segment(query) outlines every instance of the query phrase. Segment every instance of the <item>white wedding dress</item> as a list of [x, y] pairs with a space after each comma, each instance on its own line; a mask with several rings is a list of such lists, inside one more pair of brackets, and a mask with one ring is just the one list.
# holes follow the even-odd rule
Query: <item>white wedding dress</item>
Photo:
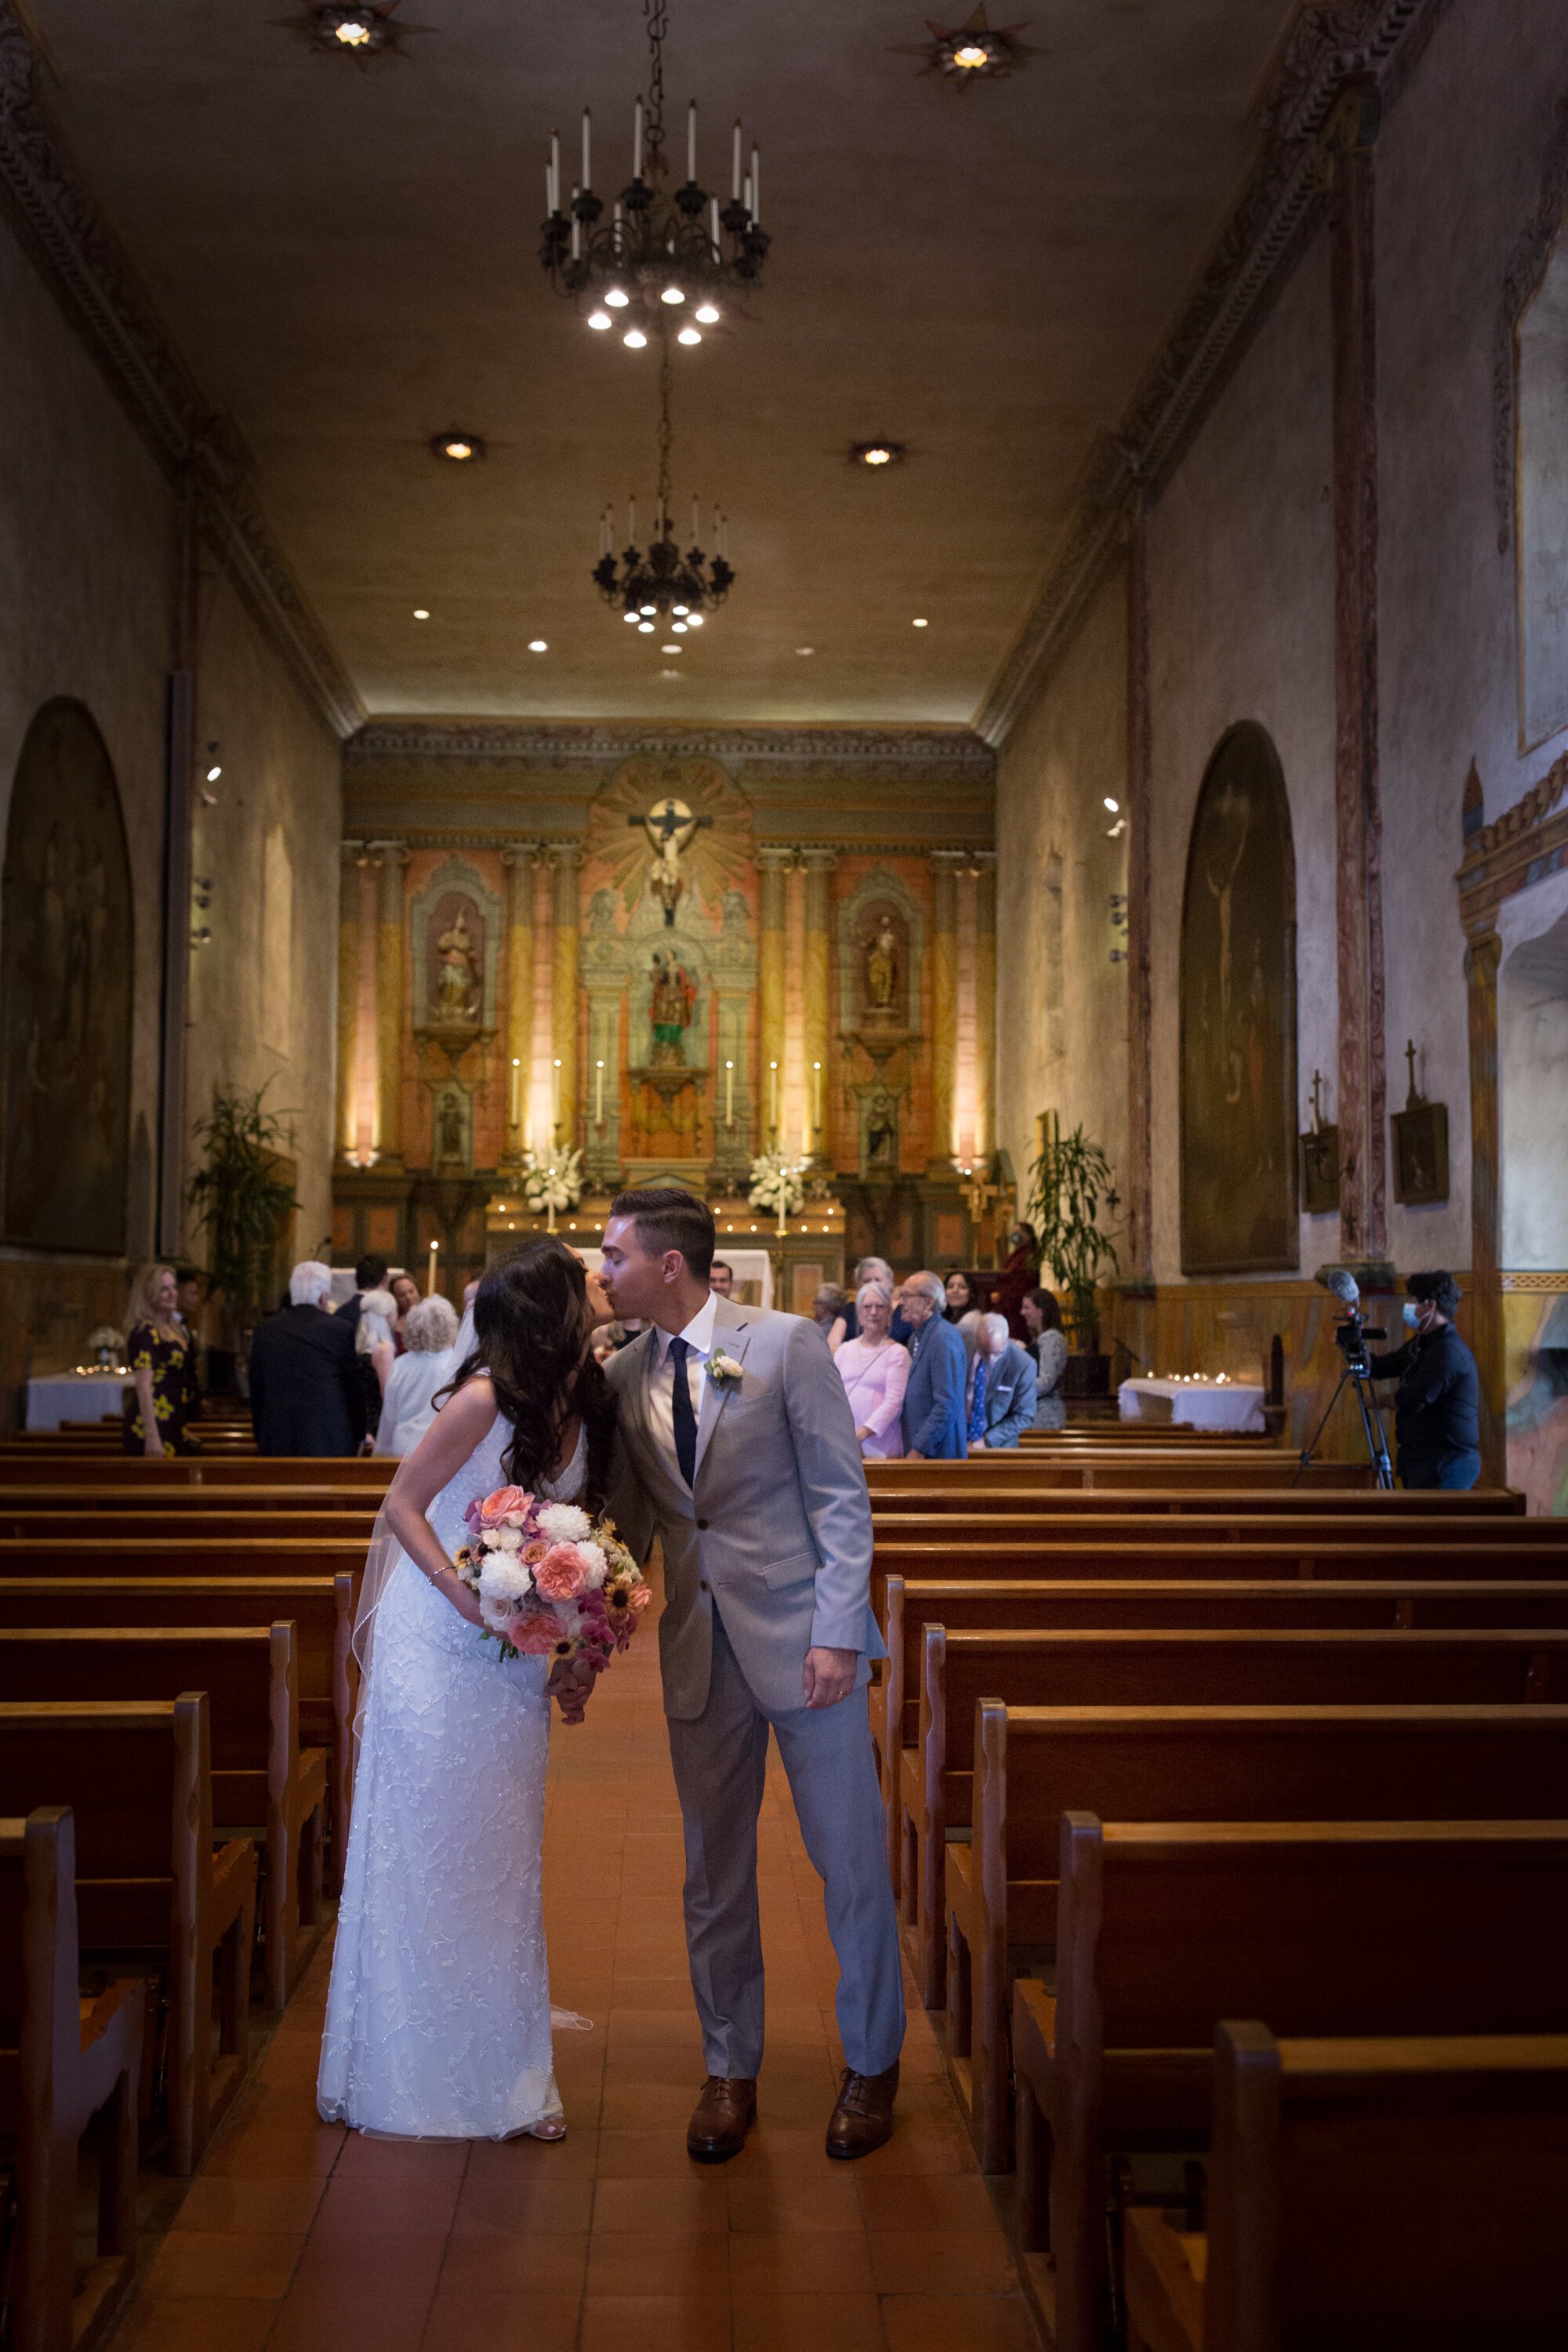
[[[551, 1661], [525, 1656], [505, 1661], [402, 1554], [397, 1558], [377, 1612], [318, 2084], [321, 2116], [364, 2130], [398, 2136], [501, 2139], [563, 2114], [552, 2072], [551, 2011], [542, 1908], [542, 1849], [551, 1702], [545, 1693]], [[468, 1538], [462, 1513], [471, 1500], [510, 1482], [500, 1461], [511, 1427], [499, 1413], [489, 1433], [426, 1514], [449, 1558]], [[584, 1486], [587, 1445], [582, 1433], [568, 1469], [543, 1491], [573, 1501]]]

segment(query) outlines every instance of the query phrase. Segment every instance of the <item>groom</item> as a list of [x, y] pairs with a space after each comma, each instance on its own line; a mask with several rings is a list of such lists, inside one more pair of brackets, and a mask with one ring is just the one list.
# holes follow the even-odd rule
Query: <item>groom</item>
[[605, 1367], [620, 1402], [615, 1513], [632, 1548], [645, 1554], [656, 1530], [663, 1543], [666, 1597], [659, 1635], [666, 1712], [685, 1832], [687, 1943], [709, 2076], [687, 2135], [691, 2156], [720, 2162], [740, 2152], [754, 2116], [763, 2035], [763, 1977], [756, 1878], [756, 1833], [771, 1727], [776, 1738], [809, 1856], [825, 1883], [826, 1921], [840, 1968], [837, 2013], [847, 2066], [826, 2137], [828, 2156], [854, 2159], [889, 2137], [904, 2024], [899, 1939], [868, 1713], [868, 1660], [886, 1654], [868, 1601], [872, 1532], [865, 1477], [844, 1386], [816, 1326], [799, 1317], [742, 1307], [709, 1288], [716, 1230], [708, 1206], [679, 1188], [648, 1188], [620, 1194], [604, 1231], [603, 1277], [616, 1315], [651, 1326]]

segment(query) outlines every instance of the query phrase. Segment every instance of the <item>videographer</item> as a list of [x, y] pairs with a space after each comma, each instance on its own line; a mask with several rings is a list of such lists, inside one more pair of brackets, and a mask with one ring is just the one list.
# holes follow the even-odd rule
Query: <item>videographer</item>
[[1403, 1318], [1413, 1334], [1402, 1348], [1369, 1359], [1373, 1379], [1396, 1379], [1395, 1427], [1398, 1474], [1405, 1487], [1468, 1489], [1477, 1483], [1481, 1466], [1479, 1446], [1479, 1386], [1476, 1360], [1451, 1321], [1461, 1294], [1451, 1274], [1441, 1270], [1409, 1276]]

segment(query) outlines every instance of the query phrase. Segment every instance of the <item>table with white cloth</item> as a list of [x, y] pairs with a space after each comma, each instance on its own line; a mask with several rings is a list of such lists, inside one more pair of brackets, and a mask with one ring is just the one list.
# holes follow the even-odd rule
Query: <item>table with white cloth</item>
[[127, 1373], [93, 1371], [68, 1371], [30, 1379], [27, 1383], [26, 1428], [29, 1431], [58, 1430], [65, 1421], [96, 1421], [108, 1416], [119, 1417], [122, 1409], [122, 1395], [131, 1376]]
[[1199, 1431], [1260, 1434], [1266, 1428], [1263, 1408], [1265, 1392], [1262, 1385], [1231, 1381], [1219, 1381], [1139, 1377], [1122, 1382], [1118, 1391], [1121, 1420], [1186, 1425]]

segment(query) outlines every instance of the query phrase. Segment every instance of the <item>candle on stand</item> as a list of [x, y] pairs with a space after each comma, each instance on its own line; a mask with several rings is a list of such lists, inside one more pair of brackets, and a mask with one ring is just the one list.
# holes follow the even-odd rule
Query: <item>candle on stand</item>
[[595, 1063], [595, 1116], [596, 1124], [602, 1129], [604, 1122], [604, 1080], [605, 1062], [601, 1057]]
[[752, 150], [751, 164], [749, 208], [752, 215], [752, 226], [760, 226], [760, 159], [758, 148], [754, 143]]
[[779, 1126], [779, 1065], [775, 1058], [770, 1061], [770, 1125], [775, 1135]]
[[696, 176], [697, 131], [697, 106], [694, 100], [689, 104], [688, 134], [688, 183], [695, 183]]
[[549, 188], [550, 208], [552, 214], [559, 209], [560, 167], [560, 148], [559, 134], [552, 131], [551, 142], [551, 158], [549, 176]]
[[742, 184], [742, 123], [738, 118], [733, 126], [732, 193], [732, 201], [740, 200]]
[[733, 1108], [733, 1081], [734, 1063], [732, 1059], [727, 1059], [725, 1065], [726, 1076], [725, 1085], [725, 1125], [728, 1129], [732, 1129], [734, 1125]]
[[710, 200], [710, 240], [715, 254], [719, 253], [721, 243], [721, 228], [719, 201], [715, 195]]
[[820, 1137], [822, 1123], [822, 1090], [821, 1080], [822, 1064], [818, 1059], [813, 1062], [812, 1110], [812, 1122], [815, 1136]]
[[547, 1194], [547, 1232], [552, 1234], [556, 1232], [556, 1215], [554, 1199], [554, 1182], [556, 1171], [553, 1164], [548, 1171], [549, 1188]]
[[787, 1170], [781, 1167], [778, 1215], [778, 1234], [781, 1239], [787, 1236]]
[[554, 1057], [552, 1098], [552, 1135], [558, 1137], [561, 1125], [561, 1103], [560, 1099], [561, 1079], [560, 1074], [563, 1066], [562, 1057]]
[[510, 1124], [515, 1129], [521, 1123], [521, 1057], [513, 1057], [510, 1066], [511, 1072], [510, 1094]]
[[583, 117], [582, 142], [582, 166], [583, 184], [585, 191], [591, 186], [590, 154], [590, 110], [584, 108]]
[[574, 260], [578, 259], [581, 254], [582, 223], [576, 213], [576, 200], [580, 190], [574, 183], [573, 191], [572, 239], [572, 256]]
[[436, 1291], [439, 1242], [433, 1238], [429, 1246], [426, 1297], [435, 1296]]

